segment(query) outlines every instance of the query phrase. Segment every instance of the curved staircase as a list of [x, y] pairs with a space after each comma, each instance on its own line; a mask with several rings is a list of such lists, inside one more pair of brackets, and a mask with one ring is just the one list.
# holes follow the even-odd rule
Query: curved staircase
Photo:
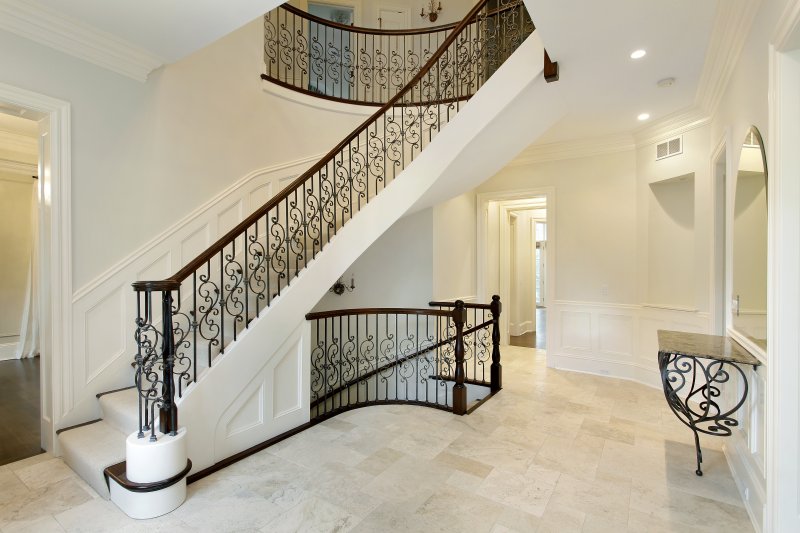
[[66, 462], [100, 494], [108, 498], [108, 474], [125, 470], [126, 438], [135, 434], [155, 446], [184, 428], [193, 475], [221, 465], [228, 458], [304, 426], [310, 420], [311, 330], [304, 317], [342, 274], [386, 230], [411, 209], [466, 192], [495, 173], [564, 114], [564, 105], [544, 80], [545, 52], [521, 0], [481, 1], [447, 35], [439, 47], [398, 92], [324, 158], [175, 275], [166, 280], [134, 283], [138, 302], [136, 387], [99, 396], [104, 419], [60, 432], [59, 440]]

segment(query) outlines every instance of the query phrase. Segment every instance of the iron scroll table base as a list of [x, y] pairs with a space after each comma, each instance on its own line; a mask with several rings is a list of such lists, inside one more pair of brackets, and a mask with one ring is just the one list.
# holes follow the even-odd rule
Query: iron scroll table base
[[[699, 437], [701, 433], [719, 436], [730, 436], [739, 423], [733, 416], [746, 400], [748, 389], [747, 375], [741, 366], [759, 366], [759, 361], [733, 340], [725, 337], [659, 330], [658, 335], [659, 344], [658, 363], [665, 397], [670, 408], [680, 421], [693, 431], [698, 465], [695, 474], [702, 476], [702, 454]], [[738, 375], [743, 385], [741, 395], [734, 401], [722, 406], [721, 387]]]

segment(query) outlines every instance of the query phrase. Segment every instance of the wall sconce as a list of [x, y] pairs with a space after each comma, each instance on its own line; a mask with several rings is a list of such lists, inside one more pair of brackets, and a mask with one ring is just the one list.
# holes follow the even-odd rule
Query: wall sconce
[[440, 1], [437, 8], [435, 4], [435, 0], [429, 0], [429, 6], [428, 13], [425, 12], [425, 8], [423, 7], [420, 14], [422, 18], [428, 17], [431, 22], [435, 22], [438, 18], [438, 13], [442, 11], [442, 6]]
[[355, 288], [354, 279], [355, 278], [351, 277], [351, 282], [348, 287], [342, 280], [342, 278], [339, 278], [330, 289], [329, 291], [338, 295], [342, 295], [345, 291], [352, 292]]

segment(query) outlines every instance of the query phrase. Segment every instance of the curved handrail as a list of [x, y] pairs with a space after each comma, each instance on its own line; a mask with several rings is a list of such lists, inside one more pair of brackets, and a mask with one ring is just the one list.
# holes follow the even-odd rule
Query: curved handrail
[[[264, 15], [264, 56], [266, 72], [261, 75], [262, 79], [291, 90], [320, 98], [357, 105], [380, 106], [403, 88], [420, 69], [430, 55], [441, 46], [449, 31], [458, 32], [461, 23], [474, 24], [478, 18], [466, 16], [461, 22], [417, 29], [388, 30], [349, 26], [312, 15], [285, 3]], [[485, 18], [497, 18], [519, 7], [517, 2], [507, 0], [506, 4], [480, 14]]]
[[279, 193], [250, 215], [219, 239], [196, 258], [173, 275], [160, 282], [159, 288], [154, 286], [154, 282], [142, 281], [133, 283], [134, 288], [144, 290], [149, 288], [157, 290], [169, 284], [174, 291], [178, 289], [181, 282], [186, 280], [191, 274], [231, 243], [249, 227], [285, 200], [311, 177], [321, 170], [388, 111], [403, 100], [437, 63], [451, 45], [455, 42], [461, 30], [467, 27], [486, 5], [489, 0], [480, 0], [448, 36], [443, 43], [420, 70], [405, 87], [362, 123], [315, 164], [288, 185]]
[[307, 20], [314, 22], [321, 25], [350, 32], [379, 35], [411, 35], [433, 33], [450, 30], [458, 26], [459, 21], [441, 25], [410, 29], [392, 29], [372, 28], [360, 26], [342, 24], [337, 22], [322, 18], [300, 9], [288, 3], [284, 3], [275, 9], [282, 9]]
[[420, 315], [437, 316], [444, 316], [448, 317], [452, 315], [452, 311], [411, 308], [352, 308], [350, 309], [339, 309], [335, 310], [309, 313], [304, 317], [308, 320], [314, 320], [344, 316], [356, 316], [374, 314]]
[[140, 404], [140, 436], [156, 439], [154, 423], [158, 418], [162, 433], [177, 430], [177, 409], [174, 399], [198, 377], [198, 364], [207, 362], [207, 367], [268, 306], [330, 241], [339, 229], [413, 161], [460, 108], [527, 37], [533, 28], [522, 0], [503, 0], [517, 9], [501, 13], [497, 20], [486, 16], [488, 0], [481, 0], [447, 37], [408, 84], [308, 170], [173, 275], [161, 281], [138, 281], [132, 285], [137, 292], [135, 378]]
[[[473, 307], [468, 311], [463, 301], [452, 302], [452, 309], [362, 308], [310, 313], [306, 317], [311, 323], [310, 363], [311, 367], [311, 406], [313, 418], [325, 417], [350, 409], [366, 405], [386, 403], [409, 403], [447, 409], [459, 414], [467, 412], [465, 383], [489, 387], [493, 393], [502, 388], [499, 340], [500, 297], [494, 296], [490, 311]], [[452, 398], [448, 396], [445, 381], [455, 381]]]

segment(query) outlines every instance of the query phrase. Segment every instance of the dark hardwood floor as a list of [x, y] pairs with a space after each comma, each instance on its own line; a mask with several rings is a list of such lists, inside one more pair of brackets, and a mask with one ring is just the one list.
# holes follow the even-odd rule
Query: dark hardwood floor
[[40, 418], [40, 382], [39, 357], [19, 360], [0, 361], [0, 466], [41, 453]]
[[518, 336], [510, 336], [509, 345], [541, 349], [546, 349], [546, 309], [541, 307], [536, 309], [537, 332], [531, 332]]

